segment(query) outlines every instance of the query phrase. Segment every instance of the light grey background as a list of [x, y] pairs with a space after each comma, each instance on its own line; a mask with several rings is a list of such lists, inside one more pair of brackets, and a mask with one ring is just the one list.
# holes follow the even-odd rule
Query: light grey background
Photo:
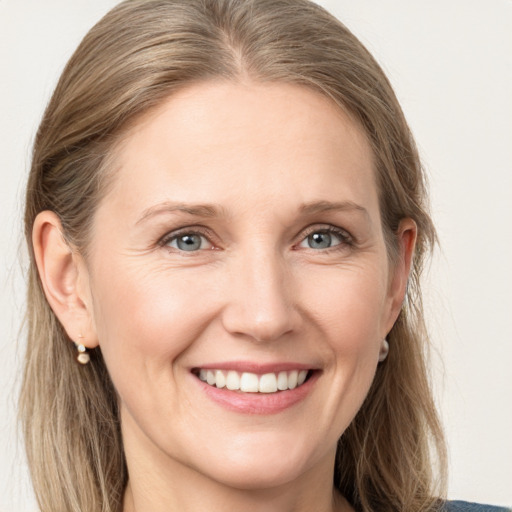
[[[434, 214], [443, 248], [438, 251], [428, 277], [427, 306], [434, 342], [439, 354], [432, 364], [438, 400], [446, 429], [450, 453], [450, 497], [512, 506], [512, 138], [512, 0], [326, 0], [319, 2], [338, 16], [372, 51], [390, 77], [416, 137], [430, 176]], [[30, 148], [40, 116], [63, 66], [85, 32], [116, 2], [107, 0], [0, 0], [0, 327], [0, 512], [26, 512], [35, 510], [21, 448], [16, 441], [15, 406], [23, 342], [17, 342], [23, 312], [24, 284], [16, 249], [20, 240], [23, 190], [30, 159]]]

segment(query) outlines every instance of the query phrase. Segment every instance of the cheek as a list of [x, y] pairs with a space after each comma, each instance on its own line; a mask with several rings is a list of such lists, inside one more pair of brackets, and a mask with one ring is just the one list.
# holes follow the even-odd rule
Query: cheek
[[310, 324], [316, 326], [315, 350], [321, 350], [326, 365], [324, 369], [325, 381], [323, 391], [323, 401], [313, 415], [319, 424], [328, 425], [331, 444], [335, 444], [337, 439], [353, 420], [365, 399], [374, 378], [377, 364], [377, 355], [381, 340], [383, 321], [386, 315], [387, 305], [387, 274], [379, 264], [372, 265], [367, 260], [364, 265], [346, 265], [335, 268], [319, 268], [308, 274], [308, 278], [302, 281], [301, 297], [308, 297], [304, 313], [309, 315]]
[[343, 351], [343, 355], [349, 356], [361, 352], [365, 347], [374, 346], [382, 334], [383, 321], [387, 318], [388, 303], [387, 299], [386, 274], [378, 266], [366, 265], [359, 265], [335, 269], [331, 269], [327, 272], [322, 269], [310, 275], [309, 279], [304, 284], [303, 296], [307, 296], [308, 314], [315, 316], [315, 321], [323, 330], [333, 349]]
[[144, 358], [151, 358], [154, 364], [168, 365], [175, 358], [186, 349], [201, 329], [202, 324], [207, 317], [207, 313], [201, 314], [200, 309], [204, 302], [199, 300], [196, 280], [184, 275], [173, 276], [167, 269], [151, 269], [145, 265], [135, 265], [118, 268], [115, 273], [109, 273], [100, 268], [95, 281], [95, 320], [99, 342], [106, 359], [114, 362], [129, 359], [135, 364], [144, 362]]

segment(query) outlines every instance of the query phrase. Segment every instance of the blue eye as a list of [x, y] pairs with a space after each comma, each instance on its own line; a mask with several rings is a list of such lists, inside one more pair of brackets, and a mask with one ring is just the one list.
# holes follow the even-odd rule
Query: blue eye
[[348, 236], [341, 232], [324, 229], [319, 229], [312, 232], [298, 245], [301, 247], [320, 250], [334, 247], [343, 243], [348, 243]]
[[173, 237], [166, 241], [165, 246], [171, 247], [180, 251], [192, 252], [197, 251], [203, 249], [211, 248], [211, 243], [203, 236], [199, 234], [195, 233], [185, 233]]

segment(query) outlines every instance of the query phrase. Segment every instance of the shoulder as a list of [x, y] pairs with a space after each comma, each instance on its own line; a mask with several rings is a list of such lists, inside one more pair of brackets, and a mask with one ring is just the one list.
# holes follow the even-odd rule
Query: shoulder
[[499, 507], [481, 504], [465, 502], [463, 501], [446, 501], [444, 509], [443, 507], [443, 512], [512, 512], [512, 509], [503, 507]]

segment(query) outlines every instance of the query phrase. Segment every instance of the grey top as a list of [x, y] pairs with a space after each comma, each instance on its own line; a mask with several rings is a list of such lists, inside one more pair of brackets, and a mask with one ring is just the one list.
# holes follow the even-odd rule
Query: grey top
[[499, 507], [488, 505], [473, 503], [466, 502], [462, 501], [448, 501], [445, 506], [444, 512], [512, 512], [512, 509], [503, 507]]

